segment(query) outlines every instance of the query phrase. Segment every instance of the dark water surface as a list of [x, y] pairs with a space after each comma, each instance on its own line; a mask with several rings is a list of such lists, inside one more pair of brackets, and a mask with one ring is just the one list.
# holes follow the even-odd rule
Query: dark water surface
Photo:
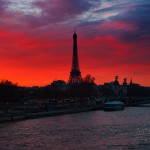
[[110, 150], [125, 150], [129, 149], [142, 150], [150, 150], [150, 107], [131, 107], [126, 109], [123, 111], [110, 112], [98, 111], [94, 111], [75, 114], [71, 114], [67, 115], [42, 118], [38, 119], [29, 120], [7, 123], [0, 124], [0, 150]]

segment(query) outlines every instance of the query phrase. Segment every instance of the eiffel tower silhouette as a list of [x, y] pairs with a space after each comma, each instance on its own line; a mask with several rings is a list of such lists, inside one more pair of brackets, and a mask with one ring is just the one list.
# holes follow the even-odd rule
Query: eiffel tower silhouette
[[80, 73], [79, 65], [78, 54], [77, 41], [77, 37], [76, 30], [74, 30], [73, 39], [73, 55], [72, 62], [72, 66], [69, 79], [68, 84], [71, 84], [78, 83], [82, 82], [81, 71]]

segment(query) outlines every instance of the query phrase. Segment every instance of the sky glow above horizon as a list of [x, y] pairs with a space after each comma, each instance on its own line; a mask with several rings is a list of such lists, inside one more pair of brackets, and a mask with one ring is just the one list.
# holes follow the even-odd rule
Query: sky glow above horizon
[[146, 0], [125, 0], [127, 1], [119, 0], [18, 0], [0, 0], [0, 75], [0, 79], [7, 79], [24, 86], [31, 86], [36, 85], [41, 86], [49, 84], [54, 80], [62, 79], [63, 80], [68, 81], [71, 68], [72, 58], [72, 40], [73, 28], [76, 27], [78, 38], [79, 64], [81, 72], [83, 77], [90, 74], [96, 78], [95, 82], [98, 84], [102, 84], [105, 82], [112, 82], [117, 74], [121, 83], [123, 82], [123, 78], [127, 78], [129, 84], [131, 76], [135, 83], [145, 86], [150, 86], [150, 19], [150, 2]]

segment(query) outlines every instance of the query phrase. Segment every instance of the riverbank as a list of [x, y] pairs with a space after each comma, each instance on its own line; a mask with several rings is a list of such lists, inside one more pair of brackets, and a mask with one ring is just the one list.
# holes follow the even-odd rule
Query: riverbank
[[86, 112], [87, 111], [91, 111], [95, 110], [95, 107], [83, 107], [79, 108], [71, 108], [59, 110], [53, 110], [46, 112], [29, 113], [27, 113], [19, 112], [21, 113], [12, 113], [0, 115], [0, 122], [16, 121], [19, 120], [32, 119], [44, 117], [56, 116], [61, 115], [76, 113]]

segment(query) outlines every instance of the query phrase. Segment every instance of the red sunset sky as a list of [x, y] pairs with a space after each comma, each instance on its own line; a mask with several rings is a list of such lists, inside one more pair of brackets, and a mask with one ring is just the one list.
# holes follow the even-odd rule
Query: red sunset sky
[[121, 0], [62, 0], [0, 0], [0, 79], [7, 79], [24, 86], [31, 86], [36, 85], [41, 86], [49, 84], [54, 80], [62, 79], [63, 80], [68, 81], [69, 75], [71, 69], [72, 55], [72, 42], [73, 28], [76, 27], [78, 38], [78, 45], [80, 69], [83, 77], [90, 74], [96, 78], [96, 83], [101, 84], [112, 81], [117, 74], [121, 84], [123, 82], [123, 78], [127, 78], [129, 83], [131, 77], [135, 83], [145, 86], [150, 86], [150, 6], [150, 2], [147, 0]]

